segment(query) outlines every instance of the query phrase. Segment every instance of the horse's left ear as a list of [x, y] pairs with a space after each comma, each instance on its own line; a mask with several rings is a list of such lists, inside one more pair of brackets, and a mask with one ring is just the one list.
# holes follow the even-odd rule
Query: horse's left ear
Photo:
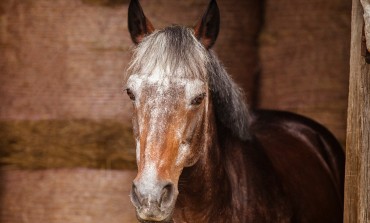
[[154, 28], [150, 21], [147, 19], [138, 0], [131, 0], [128, 10], [128, 27], [132, 40], [135, 44], [139, 44], [146, 35], [148, 35], [154, 31]]
[[211, 48], [214, 44], [217, 38], [219, 32], [220, 22], [220, 15], [218, 6], [216, 0], [211, 0], [208, 7], [206, 12], [203, 16], [202, 18], [194, 28], [194, 34], [198, 40], [202, 43], [205, 48], [207, 49]]

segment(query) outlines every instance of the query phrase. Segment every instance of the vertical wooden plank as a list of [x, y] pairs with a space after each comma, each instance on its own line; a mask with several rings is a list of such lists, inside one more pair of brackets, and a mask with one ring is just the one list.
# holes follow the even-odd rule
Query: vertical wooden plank
[[370, 132], [370, 65], [365, 63], [365, 59], [361, 54], [361, 45], [363, 21], [363, 10], [359, 0], [353, 0], [352, 5], [352, 19], [351, 42], [350, 74], [347, 131], [346, 170], [345, 195], [345, 204], [344, 223], [369, 223], [370, 221]]

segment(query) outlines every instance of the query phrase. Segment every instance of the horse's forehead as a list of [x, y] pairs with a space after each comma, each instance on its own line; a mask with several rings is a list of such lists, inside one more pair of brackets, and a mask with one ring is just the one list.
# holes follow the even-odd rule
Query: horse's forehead
[[151, 75], [132, 75], [129, 79], [127, 84], [129, 88], [134, 88], [132, 89], [138, 92], [144, 92], [161, 94], [169, 96], [178, 96], [183, 95], [191, 97], [193, 94], [197, 94], [201, 93], [206, 90], [206, 83], [200, 79], [194, 78], [178, 77], [169, 75], [165, 76]]

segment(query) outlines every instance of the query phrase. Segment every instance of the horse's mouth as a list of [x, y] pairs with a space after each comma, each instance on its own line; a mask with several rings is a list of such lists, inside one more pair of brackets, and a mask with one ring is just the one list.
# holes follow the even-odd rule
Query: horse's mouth
[[138, 209], [136, 213], [136, 217], [140, 223], [172, 223], [174, 222], [172, 218], [172, 211], [167, 212], [165, 211], [163, 212], [161, 211], [154, 214], [152, 211], [152, 213], [148, 213], [140, 212], [140, 209]]
[[153, 221], [139, 220], [140, 223], [174, 223], [174, 221], [173, 220], [163, 221]]
[[138, 221], [141, 223], [174, 223], [173, 219], [172, 218], [172, 217], [169, 218], [161, 221], [145, 220], [141, 219], [138, 215], [137, 217]]

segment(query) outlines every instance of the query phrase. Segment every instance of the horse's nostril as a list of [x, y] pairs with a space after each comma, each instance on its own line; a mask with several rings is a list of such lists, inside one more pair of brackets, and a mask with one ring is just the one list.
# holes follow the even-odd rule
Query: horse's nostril
[[142, 205], [141, 201], [141, 197], [137, 190], [137, 188], [135, 184], [133, 182], [132, 186], [131, 195], [131, 200], [133, 204], [137, 207], [138, 207]]
[[173, 200], [174, 188], [173, 184], [171, 183], [169, 183], [163, 187], [159, 204], [160, 204], [161, 207], [165, 207], [171, 205], [171, 201]]

